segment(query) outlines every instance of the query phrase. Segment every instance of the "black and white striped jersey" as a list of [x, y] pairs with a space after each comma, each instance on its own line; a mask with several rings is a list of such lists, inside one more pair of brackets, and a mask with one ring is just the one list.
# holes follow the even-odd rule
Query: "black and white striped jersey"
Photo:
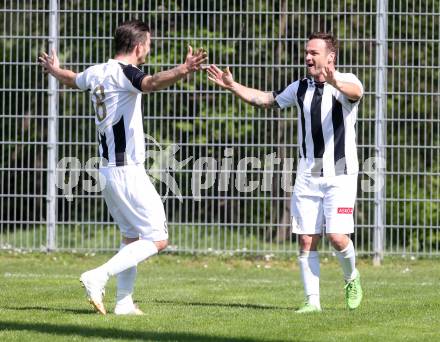
[[143, 126], [141, 86], [142, 79], [147, 75], [136, 67], [111, 58], [108, 62], [90, 67], [76, 76], [76, 85], [83, 90], [89, 90], [95, 110], [95, 120], [98, 132], [100, 157], [105, 158], [108, 164], [104, 160], [102, 165], [115, 166], [138, 164], [143, 164], [145, 160], [145, 144]]
[[[282, 91], [273, 93], [280, 108], [296, 105], [298, 110], [298, 141], [301, 157], [298, 168], [298, 172], [328, 177], [343, 174], [356, 174], [359, 168], [357, 154], [355, 126], [359, 101], [354, 102], [350, 100], [338, 90], [327, 83], [319, 83], [310, 78], [305, 78], [294, 82]], [[363, 86], [355, 74], [335, 72], [335, 79], [356, 84], [360, 86], [363, 94]]]

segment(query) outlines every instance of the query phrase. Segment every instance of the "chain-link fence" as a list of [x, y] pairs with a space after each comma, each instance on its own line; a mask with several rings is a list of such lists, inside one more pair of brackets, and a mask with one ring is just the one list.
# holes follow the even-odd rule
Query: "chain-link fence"
[[[359, 109], [357, 136], [360, 167], [358, 198], [355, 210], [356, 229], [353, 239], [360, 254], [380, 257], [384, 254], [439, 255], [440, 150], [439, 146], [440, 6], [438, 1], [305, 1], [237, 1], [219, 0], [197, 1], [43, 1], [4, 1], [0, 10], [2, 31], [0, 56], [1, 66], [1, 121], [0, 244], [2, 248], [77, 250], [110, 250], [118, 248], [120, 235], [107, 211], [100, 193], [84, 190], [95, 183], [87, 162], [97, 155], [97, 140], [94, 124], [94, 112], [87, 93], [64, 88], [42, 73], [36, 59], [40, 52], [55, 46], [64, 66], [77, 72], [113, 57], [112, 35], [120, 22], [135, 18], [147, 21], [153, 29], [153, 46], [144, 71], [152, 73], [183, 63], [188, 44], [208, 50], [210, 62], [222, 67], [229, 66], [236, 80], [248, 86], [266, 90], [278, 90], [305, 75], [304, 48], [308, 35], [314, 31], [332, 31], [340, 41], [338, 70], [355, 73], [364, 84], [365, 93]], [[150, 174], [163, 198], [170, 228], [170, 250], [190, 252], [275, 253], [296, 253], [296, 239], [289, 234], [289, 201], [294, 180], [297, 155], [297, 114], [295, 109], [280, 111], [255, 109], [209, 83], [205, 74], [198, 73], [170, 88], [144, 96], [144, 124]], [[56, 186], [57, 165], [80, 170], [79, 177], [68, 171], [60, 189]], [[372, 185], [380, 185], [373, 191], [363, 191]], [[195, 172], [202, 166], [206, 172]], [[325, 243], [324, 250], [331, 251]]]

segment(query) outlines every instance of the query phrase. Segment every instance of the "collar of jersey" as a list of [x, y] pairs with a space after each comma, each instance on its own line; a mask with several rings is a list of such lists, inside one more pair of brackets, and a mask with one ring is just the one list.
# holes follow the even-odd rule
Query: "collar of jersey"
[[323, 82], [319, 82], [315, 81], [312, 77], [308, 76], [307, 77], [309, 85], [317, 87], [325, 87], [323, 86], [327, 83], [325, 81]]
[[[307, 76], [308, 81], [309, 85], [315, 86], [316, 87], [320, 87], [320, 86], [322, 87], [326, 85], [328, 83], [324, 81], [325, 82], [318, 82], [314, 80], [311, 76]], [[335, 76], [336, 76], [340, 73], [337, 71], [335, 71]]]
[[118, 63], [129, 64], [123, 61], [118, 60], [111, 58], [107, 61], [112, 62]]
[[133, 65], [124, 61], [114, 59], [110, 58], [109, 61], [110, 62], [117, 63], [125, 65]]

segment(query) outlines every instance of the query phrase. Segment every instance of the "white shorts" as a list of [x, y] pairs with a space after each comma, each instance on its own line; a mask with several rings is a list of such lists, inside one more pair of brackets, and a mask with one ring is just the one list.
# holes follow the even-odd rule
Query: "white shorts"
[[108, 167], [100, 168], [100, 174], [105, 177], [106, 183], [103, 192], [104, 198], [110, 212], [115, 222], [119, 225], [122, 235], [128, 238], [139, 238], [155, 241], [168, 240], [168, 234], [166, 218], [163, 204], [159, 195], [150, 180], [143, 165], [129, 165], [117, 167]]
[[321, 234], [325, 225], [325, 233], [332, 233], [349, 234], [354, 232], [354, 226], [353, 213], [357, 189], [357, 174], [349, 175], [343, 175], [331, 177], [313, 177], [309, 175], [299, 174], [296, 179], [293, 194], [291, 200], [291, 210], [292, 232], [296, 234]]

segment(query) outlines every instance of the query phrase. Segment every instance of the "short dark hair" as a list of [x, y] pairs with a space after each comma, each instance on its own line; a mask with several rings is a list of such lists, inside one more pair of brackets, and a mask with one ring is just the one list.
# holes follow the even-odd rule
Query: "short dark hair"
[[147, 33], [150, 33], [150, 27], [145, 23], [139, 20], [131, 20], [123, 23], [117, 27], [114, 38], [115, 48], [115, 54], [127, 54], [132, 52], [137, 44], [145, 42], [147, 38]]
[[336, 38], [331, 33], [319, 32], [315, 32], [310, 35], [308, 39], [309, 41], [313, 39], [320, 39], [325, 41], [327, 49], [331, 52], [334, 52], [336, 57], [337, 56], [338, 44], [338, 42]]

